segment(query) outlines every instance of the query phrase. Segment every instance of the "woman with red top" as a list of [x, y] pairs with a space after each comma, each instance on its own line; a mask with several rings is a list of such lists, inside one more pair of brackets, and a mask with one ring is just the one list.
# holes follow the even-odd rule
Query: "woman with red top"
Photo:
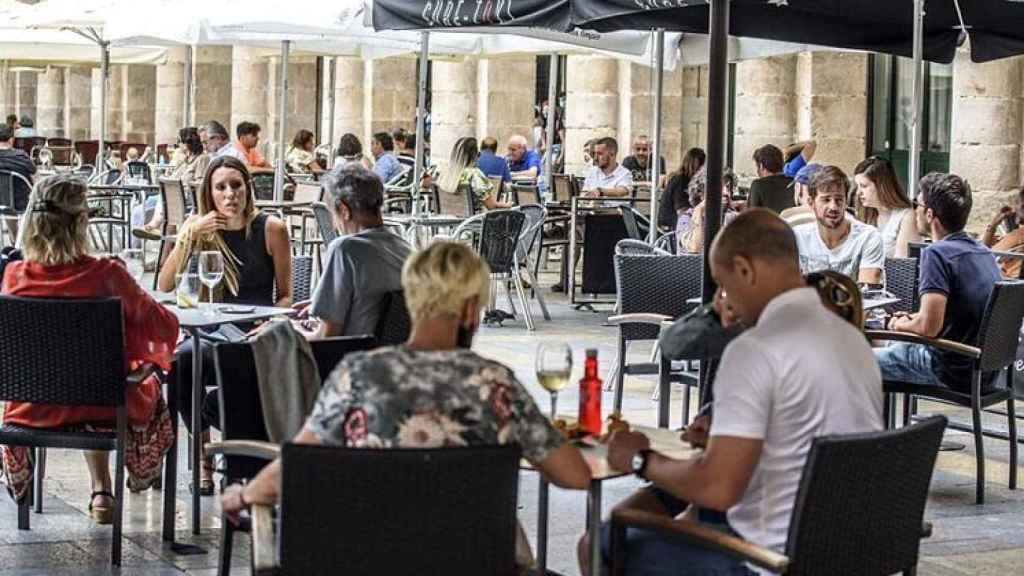
[[[25, 260], [9, 263], [4, 272], [1, 291], [5, 294], [28, 297], [121, 298], [125, 330], [126, 358], [130, 371], [145, 363], [153, 363], [166, 371], [170, 368], [179, 329], [177, 319], [139, 287], [119, 260], [89, 257], [87, 232], [89, 221], [85, 183], [69, 175], [58, 175], [40, 183], [28, 220], [24, 250]], [[126, 393], [126, 407], [129, 422], [125, 454], [129, 490], [146, 490], [159, 480], [162, 458], [174, 440], [174, 429], [156, 376], [152, 376]], [[42, 405], [22, 402], [8, 402], [3, 417], [5, 423], [31, 427], [76, 427], [101, 430], [114, 428], [115, 409], [111, 407]], [[114, 509], [108, 452], [95, 451], [84, 453], [91, 477], [92, 495], [89, 505], [90, 515], [100, 524], [111, 523]], [[2, 446], [3, 467], [8, 489], [17, 502], [24, 498], [31, 483], [33, 470], [26, 447]]]

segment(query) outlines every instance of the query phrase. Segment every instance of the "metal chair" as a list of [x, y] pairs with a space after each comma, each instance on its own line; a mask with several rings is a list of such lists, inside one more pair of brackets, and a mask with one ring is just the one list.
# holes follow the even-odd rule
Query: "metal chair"
[[16, 245], [17, 241], [15, 230], [17, 229], [18, 223], [25, 206], [19, 211], [16, 190], [20, 185], [26, 192], [26, 204], [33, 188], [33, 183], [20, 173], [10, 171], [0, 170], [0, 228], [0, 247], [4, 244], [2, 240], [4, 233], [8, 234], [10, 238], [10, 245]]
[[330, 209], [327, 205], [321, 202], [315, 202], [311, 205], [317, 224], [318, 231], [324, 247], [327, 248], [339, 235], [334, 223], [333, 215]]
[[792, 511], [784, 555], [689, 520], [678, 520], [640, 510], [620, 508], [612, 512], [612, 574], [624, 576], [627, 563], [626, 528], [639, 528], [652, 531], [665, 538], [688, 543], [725, 553], [773, 573], [800, 576], [826, 573], [880, 576], [901, 572], [905, 575], [914, 575], [918, 563], [921, 539], [931, 535], [931, 525], [923, 521], [930, 483], [946, 423], [946, 417], [936, 416], [913, 426], [894, 431], [849, 435], [838, 435], [815, 438], [808, 454]]
[[[609, 322], [619, 326], [618, 351], [613, 374], [607, 379], [615, 386], [614, 411], [621, 411], [623, 394], [624, 376], [628, 374], [656, 375], [660, 373], [660, 363], [653, 361], [645, 363], [628, 364], [626, 360], [629, 343], [641, 340], [657, 340], [660, 333], [660, 323], [681, 317], [693, 307], [687, 300], [701, 296], [703, 267], [701, 255], [630, 254], [618, 252], [613, 258], [619, 302], [619, 314], [609, 318]], [[659, 396], [659, 412], [666, 420], [669, 397]], [[695, 377], [680, 379], [687, 386], [698, 384]], [[688, 392], [684, 397], [684, 414], [688, 412]], [[635, 246], [631, 241], [624, 247]]]
[[251, 179], [255, 198], [258, 200], [274, 200], [274, 182], [275, 174], [273, 170], [267, 169], [255, 169], [251, 171]]
[[[543, 227], [547, 218], [547, 209], [538, 204], [520, 206], [515, 209], [521, 212], [527, 217], [520, 238], [516, 253], [516, 264], [526, 275], [531, 287], [537, 285], [537, 278], [530, 268], [535, 268], [530, 255], [535, 244], [537, 244], [542, 234]], [[541, 308], [544, 319], [550, 321], [551, 317], [545, 302], [542, 291], [533, 290], [533, 295], [535, 295]]]
[[649, 221], [641, 214], [631, 207], [623, 205], [619, 206], [619, 210], [623, 217], [623, 221], [629, 238], [637, 240], [644, 240], [647, 236], [647, 232], [649, 229]]
[[114, 186], [121, 183], [123, 176], [123, 172], [119, 169], [113, 168], [115, 169], [108, 169], [95, 174], [89, 182], [89, 184], [95, 184], [109, 186]]
[[[972, 427], [955, 422], [950, 424], [951, 428], [970, 431], [974, 434], [976, 462], [976, 504], [983, 504], [985, 479], [983, 436], [998, 436], [982, 428], [981, 410], [1004, 401], [1007, 409], [1010, 455], [1008, 486], [1011, 490], [1016, 488], [1018, 449], [1013, 381], [1013, 370], [1003, 370], [1015, 363], [1021, 325], [1024, 320], [1024, 283], [1012, 282], [996, 282], [980, 325], [978, 341], [974, 343], [962, 343], [939, 339], [931, 339], [908, 333], [887, 331], [865, 331], [868, 339], [884, 341], [898, 341], [920, 344], [968, 358], [973, 364], [971, 382], [947, 382], [945, 386], [922, 386], [904, 382], [887, 381], [883, 383], [886, 394], [886, 423], [892, 419], [891, 394], [903, 394], [904, 424], [910, 421], [911, 397], [921, 397], [970, 408], [972, 413]], [[994, 374], [1005, 374], [1005, 386], [982, 387], [982, 383]]]
[[97, 158], [99, 149], [99, 140], [80, 140], [74, 142], [74, 148], [78, 156], [81, 163], [96, 166], [100, 165]]
[[886, 290], [901, 300], [890, 308], [893, 310], [911, 313], [916, 312], [918, 305], [918, 260], [914, 258], [886, 258], [884, 266]]
[[562, 174], [553, 174], [553, 202], [568, 205], [572, 198], [576, 195], [575, 182], [572, 175]]
[[305, 255], [292, 256], [292, 298], [293, 302], [301, 302], [309, 299], [311, 295], [311, 287], [313, 268], [313, 257]]
[[31, 428], [7, 424], [0, 427], [0, 444], [28, 447], [37, 466], [33, 486], [29, 488], [29, 496], [18, 506], [18, 529], [29, 530], [29, 508], [33, 499], [38, 513], [42, 510], [43, 452], [45, 448], [115, 451], [114, 511], [111, 562], [116, 566], [121, 563], [124, 492], [124, 454], [127, 425], [125, 392], [152, 374], [154, 370], [151, 364], [129, 374], [126, 367], [122, 307], [119, 299], [53, 299], [16, 297], [3, 295], [0, 299], [0, 341], [19, 344], [0, 348], [0, 400], [69, 406], [106, 406], [116, 409], [116, 432], [94, 432], [77, 429]]
[[275, 544], [272, 507], [260, 505], [252, 507], [253, 559], [255, 573], [308, 574], [332, 574], [343, 567], [347, 576], [390, 574], [481, 574], [508, 576], [515, 574], [516, 502], [518, 486], [519, 448], [506, 446], [466, 447], [426, 449], [365, 449], [286, 444], [282, 447], [254, 443], [224, 448], [258, 452], [268, 459], [280, 454], [282, 470], [279, 530]]
[[41, 150], [49, 152], [49, 164], [55, 167], [73, 167], [76, 163], [76, 155], [73, 147], [69, 145], [65, 146], [58, 146], [49, 144]]
[[472, 197], [472, 189], [467, 185], [460, 185], [454, 193], [450, 193], [444, 190], [437, 190], [438, 213], [461, 218], [468, 218], [474, 215], [475, 213]]
[[[223, 441], [268, 441], [252, 347], [250, 343], [223, 343], [215, 345], [213, 354], [219, 401], [221, 437]], [[321, 379], [325, 379], [335, 367], [347, 354], [374, 348], [374, 339], [367, 337], [339, 337], [311, 341], [310, 346], [318, 367]], [[242, 482], [252, 479], [266, 464], [264, 460], [237, 455], [225, 455], [223, 463], [223, 485]], [[247, 524], [237, 527], [226, 518], [222, 518], [219, 575], [227, 576], [230, 572], [234, 533], [239, 530], [247, 532], [251, 529]]]
[[541, 204], [541, 200], [538, 186], [518, 183], [513, 183], [511, 187], [513, 199], [515, 204], [520, 206], [534, 204]]
[[141, 161], [130, 161], [125, 163], [126, 176], [130, 178], [144, 180], [146, 184], [152, 182], [150, 167], [148, 163]]
[[[477, 247], [478, 254], [489, 266], [492, 277], [511, 281], [514, 285], [521, 304], [529, 331], [534, 331], [535, 327], [523, 284], [518, 272], [519, 263], [516, 257], [521, 235], [527, 218], [523, 212], [514, 210], [495, 210], [486, 212], [483, 217]], [[510, 292], [508, 293], [509, 303], [512, 308], [512, 316], [515, 317], [515, 309]], [[497, 286], [492, 282], [492, 303], [494, 303]]]
[[72, 140], [65, 138], [55, 137], [51, 137], [46, 140], [46, 145], [49, 147], [69, 147], [73, 146]]
[[153, 289], [156, 290], [159, 273], [164, 261], [168, 246], [173, 246], [177, 238], [177, 234], [186, 218], [185, 195], [181, 180], [169, 178], [160, 178], [158, 181], [164, 213], [164, 220], [162, 226], [161, 235], [156, 264], [156, 274], [154, 274]]
[[408, 311], [403, 290], [398, 290], [386, 294], [380, 305], [380, 314], [374, 335], [377, 344], [381, 346], [399, 345], [406, 342], [410, 336], [412, 325], [412, 320]]

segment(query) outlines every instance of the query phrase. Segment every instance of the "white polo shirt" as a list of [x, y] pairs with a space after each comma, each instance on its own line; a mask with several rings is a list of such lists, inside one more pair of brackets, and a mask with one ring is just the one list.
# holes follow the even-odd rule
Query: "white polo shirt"
[[741, 501], [727, 511], [730, 526], [745, 539], [783, 553], [794, 502], [812, 440], [818, 436], [879, 431], [883, 426], [883, 395], [880, 371], [871, 348], [861, 332], [824, 306], [814, 288], [798, 288], [782, 294], [767, 304], [757, 324], [727, 346], [715, 382], [715, 401], [710, 435], [764, 440], [760, 459]]
[[588, 169], [582, 189], [585, 191], [593, 190], [597, 188], [628, 188], [632, 187], [633, 183], [632, 173], [620, 164], [610, 174], [606, 174], [601, 168], [594, 166]]

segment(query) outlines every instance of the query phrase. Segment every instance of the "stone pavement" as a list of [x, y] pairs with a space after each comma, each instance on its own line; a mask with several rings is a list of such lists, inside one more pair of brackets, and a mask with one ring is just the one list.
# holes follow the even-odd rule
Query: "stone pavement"
[[[82, 457], [75, 452], [51, 450], [48, 456], [43, 515], [32, 514], [32, 531], [24, 532], [16, 529], [16, 508], [8, 497], [0, 497], [0, 576], [27, 575], [83, 576], [104, 574], [141, 575], [216, 575], [220, 519], [215, 498], [203, 498], [202, 535], [192, 536], [187, 524], [188, 482], [183, 463], [180, 468], [176, 525], [178, 540], [202, 546], [208, 553], [181, 557], [164, 548], [160, 539], [161, 493], [152, 491], [128, 496], [125, 508], [126, 515], [123, 568], [118, 571], [108, 567], [110, 528], [93, 525], [86, 514], [90, 482]], [[1007, 442], [986, 440], [988, 504], [974, 506], [974, 464], [970, 436], [951, 431], [946, 438], [969, 445], [965, 450], [940, 454], [926, 516], [935, 523], [934, 535], [922, 544], [921, 576], [1006, 575], [1021, 573], [1024, 554], [1024, 491], [1011, 492], [1006, 488], [1008, 448]], [[537, 315], [537, 333], [528, 333], [520, 322], [507, 322], [504, 327], [484, 327], [477, 338], [477, 351], [512, 366], [545, 411], [549, 408], [547, 393], [537, 385], [533, 370], [534, 355], [538, 342], [566, 341], [575, 349], [574, 381], [581, 376], [584, 348], [598, 347], [603, 378], [615, 359], [616, 329], [602, 325], [611, 307], [605, 306], [597, 313], [573, 311], [561, 297], [550, 296], [553, 321], [545, 322]], [[549, 567], [565, 575], [577, 574], [574, 549], [585, 520], [585, 493], [552, 489]], [[650, 400], [654, 377], [629, 377], [627, 382], [623, 413], [630, 422], [654, 425], [656, 407]], [[520, 482], [520, 516], [531, 540], [536, 532], [537, 477], [532, 473], [523, 473]], [[605, 483], [604, 500], [605, 512], [640, 484], [632, 478]], [[232, 573], [248, 574], [248, 550], [246, 538], [236, 538]], [[578, 399], [573, 385], [560, 395], [560, 412], [574, 412]], [[681, 424], [681, 394], [678, 388], [673, 393], [673, 428]], [[629, 356], [638, 361], [650, 355], [649, 346], [637, 345]], [[1002, 418], [990, 416], [988, 426], [1006, 428]], [[956, 409], [950, 415], [963, 419], [970, 414]], [[606, 410], [611, 406], [611, 393], [604, 394]], [[922, 412], [936, 408], [925, 404]], [[178, 461], [185, 463], [184, 451]]]

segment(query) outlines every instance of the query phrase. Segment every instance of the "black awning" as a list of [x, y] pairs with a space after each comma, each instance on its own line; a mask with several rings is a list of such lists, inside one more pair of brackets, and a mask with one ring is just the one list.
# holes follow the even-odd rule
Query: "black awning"
[[539, 27], [563, 31], [571, 30], [570, 0], [373, 0], [373, 24], [376, 30], [413, 30], [452, 29], [464, 27]]

